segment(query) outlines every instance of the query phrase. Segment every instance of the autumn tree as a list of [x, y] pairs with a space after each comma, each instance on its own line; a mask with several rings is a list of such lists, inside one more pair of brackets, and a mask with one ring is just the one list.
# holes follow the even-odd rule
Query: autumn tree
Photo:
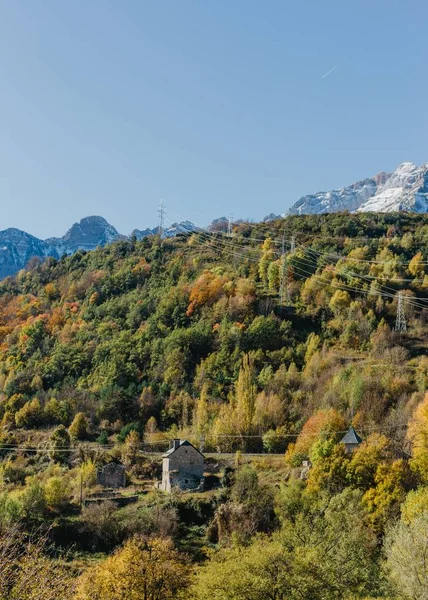
[[82, 412], [78, 412], [75, 416], [68, 430], [71, 437], [76, 440], [83, 440], [87, 438], [88, 432], [88, 423], [86, 415]]
[[135, 464], [139, 451], [141, 447], [141, 442], [139, 434], [135, 429], [130, 431], [125, 440], [123, 452], [123, 456], [124, 460], [127, 464], [131, 465]]
[[157, 538], [148, 540], [138, 537], [134, 537], [126, 542], [124, 546], [104, 561], [89, 569], [81, 578], [78, 584], [76, 600], [132, 600], [163, 600], [176, 599], [179, 593], [187, 588], [189, 584], [189, 569], [183, 557], [175, 550], [171, 541]]
[[409, 273], [417, 278], [423, 278], [425, 274], [424, 258], [422, 253], [418, 252], [411, 260], [408, 266]]
[[40, 402], [37, 398], [35, 398], [28, 402], [19, 410], [15, 414], [15, 422], [17, 427], [34, 428], [41, 424], [43, 420], [43, 413], [42, 408]]
[[202, 387], [199, 397], [196, 402], [195, 408], [194, 419], [194, 429], [199, 436], [206, 434], [209, 421], [208, 402], [208, 385], [205, 383]]
[[5, 600], [71, 600], [74, 596], [74, 575], [71, 569], [65, 566], [63, 562], [48, 557], [50, 549], [46, 537], [27, 536], [21, 529], [13, 528], [5, 534], [0, 535], [0, 599]]
[[71, 440], [70, 435], [68, 431], [64, 425], [59, 425], [53, 432], [50, 437], [49, 445], [50, 443], [49, 455], [52, 460], [59, 463], [67, 464], [70, 460], [70, 454]]
[[267, 238], [263, 243], [262, 248], [262, 255], [259, 264], [259, 275], [261, 280], [265, 287], [268, 287], [269, 282], [268, 277], [269, 266], [274, 259], [273, 243], [271, 238]]
[[257, 391], [254, 381], [254, 364], [249, 354], [244, 355], [236, 386], [236, 411], [237, 423], [239, 431], [243, 433], [250, 433], [255, 412], [255, 408]]
[[345, 598], [363, 598], [379, 592], [379, 566], [377, 562], [377, 539], [365, 525], [365, 511], [361, 504], [361, 494], [354, 490], [347, 490], [331, 499], [322, 506], [315, 504], [311, 513], [297, 513], [294, 522], [285, 520], [281, 531], [270, 537], [256, 536], [249, 546], [224, 547], [217, 551], [198, 571], [193, 588], [196, 600], [227, 600], [301, 600], [306, 597], [315, 600], [341, 600]]
[[207, 305], [211, 305], [220, 298], [223, 292], [223, 287], [227, 281], [226, 276], [219, 276], [212, 272], [207, 270], [199, 277], [192, 287], [189, 298], [190, 302], [186, 312], [188, 316], [192, 315], [197, 309]]
[[286, 455], [286, 460], [296, 466], [300, 464], [302, 459], [307, 458], [312, 447], [315, 444], [320, 440], [325, 440], [331, 437], [338, 442], [338, 432], [344, 431], [345, 425], [344, 418], [333, 408], [319, 410], [306, 421], [295, 443], [289, 445]]
[[398, 592], [399, 598], [422, 600], [427, 597], [428, 583], [428, 566], [426, 558], [428, 553], [428, 512], [425, 511], [410, 522], [400, 521], [388, 532], [385, 543], [387, 560], [386, 565], [389, 578], [395, 592]]
[[384, 461], [390, 457], [390, 441], [385, 435], [374, 433], [361, 443], [361, 445], [354, 451], [347, 467], [347, 479], [352, 486], [365, 490], [375, 486], [375, 478], [378, 467]]
[[412, 457], [410, 461], [411, 468], [415, 471], [424, 483], [428, 483], [428, 392], [416, 408], [408, 426], [407, 437], [411, 443], [412, 451]]
[[383, 533], [387, 524], [391, 522], [399, 516], [401, 506], [405, 499], [407, 494], [413, 483], [407, 462], [401, 459], [397, 459], [390, 464], [382, 461], [378, 466], [374, 479], [375, 486], [366, 491], [363, 497], [363, 502], [367, 507], [369, 515], [369, 519], [375, 531], [379, 533]]

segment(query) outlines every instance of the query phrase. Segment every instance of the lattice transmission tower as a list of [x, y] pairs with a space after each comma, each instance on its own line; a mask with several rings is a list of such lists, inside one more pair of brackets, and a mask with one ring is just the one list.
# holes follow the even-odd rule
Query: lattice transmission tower
[[230, 237], [232, 233], [233, 218], [233, 214], [231, 213], [228, 218], [228, 225], [227, 232]]
[[161, 199], [159, 205], [157, 212], [158, 212], [158, 229], [160, 238], [162, 239], [164, 235], [165, 227], [165, 220], [166, 212], [165, 205], [163, 199]]
[[395, 330], [401, 332], [406, 332], [407, 329], [404, 306], [404, 298], [401, 290], [398, 294], [397, 313], [396, 317]]

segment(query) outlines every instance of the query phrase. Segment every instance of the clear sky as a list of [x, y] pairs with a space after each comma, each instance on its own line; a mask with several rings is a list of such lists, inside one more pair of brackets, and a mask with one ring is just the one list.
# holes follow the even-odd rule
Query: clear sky
[[428, 161], [427, 79], [428, 53], [428, 2], [422, 0], [83, 0], [0, 0], [0, 230], [13, 225], [41, 237], [63, 234], [72, 223], [87, 215], [101, 214], [123, 233], [156, 224], [156, 207], [162, 196], [173, 219], [176, 214], [204, 225], [222, 214], [259, 219], [269, 212], [281, 213], [302, 195], [341, 187], [409, 160], [419, 164]]

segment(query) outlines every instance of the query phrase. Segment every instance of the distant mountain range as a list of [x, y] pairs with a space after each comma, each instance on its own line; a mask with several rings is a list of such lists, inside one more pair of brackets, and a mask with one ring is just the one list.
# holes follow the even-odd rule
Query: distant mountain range
[[343, 211], [358, 212], [393, 212], [403, 210], [422, 213], [428, 212], [428, 162], [419, 167], [411, 162], [404, 162], [392, 173], [382, 172], [368, 179], [363, 180], [341, 189], [304, 196], [289, 209], [284, 216], [304, 214], [317, 214]]
[[[393, 173], [382, 172], [370, 178], [340, 189], [304, 196], [299, 200], [282, 216], [327, 213], [343, 211], [358, 212], [390, 212], [404, 210], [422, 213], [428, 212], [428, 163], [418, 167], [413, 163], [404, 161]], [[102, 217], [90, 216], [73, 225], [63, 237], [42, 240], [18, 229], [12, 228], [0, 232], [0, 279], [16, 273], [27, 265], [31, 258], [60, 257], [65, 254], [71, 254], [80, 249], [88, 251], [121, 239], [142, 238], [159, 233], [159, 228], [139, 230], [135, 229], [130, 236], [122, 235]], [[200, 229], [190, 221], [184, 221], [172, 225], [164, 230], [163, 235], [167, 237]], [[227, 231], [229, 223], [225, 216], [211, 222], [210, 229], [214, 231]], [[265, 217], [264, 221], [270, 221], [282, 217], [272, 213]]]
[[[58, 258], [65, 254], [72, 254], [79, 249], [87, 251], [92, 250], [99, 246], [104, 246], [117, 240], [135, 238], [140, 240], [145, 237], [159, 232], [158, 228], [141, 230], [134, 230], [130, 236], [121, 235], [118, 231], [103, 218], [98, 216], [90, 216], [73, 225], [67, 233], [61, 238], [50, 238], [46, 240], [42, 240], [18, 229], [10, 228], [0, 232], [0, 279], [15, 274], [27, 265], [31, 258], [38, 258], [43, 259], [49, 256]], [[163, 235], [168, 238], [184, 232], [191, 231], [197, 227], [188, 221], [178, 222], [165, 229]]]

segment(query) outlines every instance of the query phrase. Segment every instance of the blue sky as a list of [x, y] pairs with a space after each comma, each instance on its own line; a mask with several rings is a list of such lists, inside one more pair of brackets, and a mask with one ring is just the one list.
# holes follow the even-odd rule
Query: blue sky
[[0, 0], [0, 230], [13, 225], [41, 237], [62, 234], [75, 221], [89, 214], [101, 214], [123, 233], [156, 224], [156, 207], [163, 197], [172, 220], [178, 215], [205, 224], [224, 214], [260, 219], [269, 212], [282, 212], [303, 194], [337, 188], [409, 160], [419, 163], [428, 162], [427, 77], [428, 49], [426, 0], [293, 0], [199, 0], [121, 0], [30, 0]]

